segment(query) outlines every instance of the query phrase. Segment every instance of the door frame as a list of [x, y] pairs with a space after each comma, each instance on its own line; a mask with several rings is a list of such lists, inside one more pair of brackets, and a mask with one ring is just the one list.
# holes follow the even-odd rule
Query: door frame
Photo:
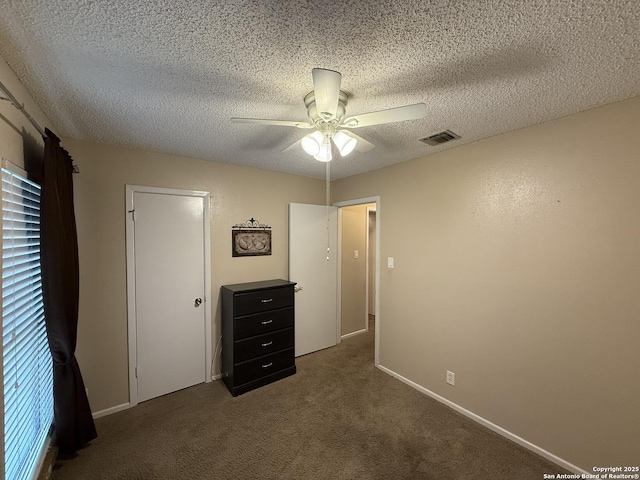
[[129, 406], [134, 406], [138, 404], [138, 387], [136, 378], [137, 354], [136, 294], [135, 285], [135, 233], [133, 217], [131, 213], [134, 209], [134, 193], [149, 193], [153, 194], [198, 197], [203, 199], [204, 261], [204, 296], [203, 300], [205, 315], [205, 356], [203, 360], [205, 365], [205, 383], [212, 382], [212, 340], [211, 287], [210, 216], [210, 192], [145, 186], [127, 184], [125, 205], [126, 227], [125, 231], [126, 237], [127, 301], [128, 343]]
[[375, 320], [375, 342], [374, 365], [379, 366], [380, 324], [380, 252], [381, 200], [380, 196], [371, 196], [362, 198], [332, 203], [338, 208], [338, 262], [337, 285], [337, 300], [338, 304], [337, 315], [337, 334], [338, 344], [341, 340], [341, 305], [342, 297], [341, 293], [342, 281], [341, 273], [342, 251], [342, 207], [375, 203], [376, 205], [376, 235], [375, 258], [376, 271], [375, 278], [375, 309], [376, 313]]
[[[376, 237], [378, 232], [377, 221], [377, 212], [376, 207], [367, 206], [366, 211], [366, 226], [365, 249], [367, 261], [366, 262], [366, 288], [365, 303], [366, 301], [365, 326], [366, 330], [369, 331], [369, 320], [368, 318], [370, 314], [369, 307], [370, 304], [369, 300], [370, 280], [369, 282], [370, 274], [370, 263], [369, 259], [370, 255], [370, 237], [369, 233], [370, 229], [371, 211], [376, 215]], [[376, 263], [377, 255], [374, 259], [374, 264]], [[374, 312], [375, 310], [375, 300], [374, 302]], [[374, 289], [374, 296], [375, 294], [375, 287]]]

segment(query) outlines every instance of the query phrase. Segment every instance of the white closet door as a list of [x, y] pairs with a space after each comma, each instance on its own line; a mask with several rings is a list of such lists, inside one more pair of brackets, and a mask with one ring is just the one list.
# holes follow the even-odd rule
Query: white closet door
[[136, 336], [138, 401], [143, 401], [203, 382], [206, 378], [205, 332], [205, 305], [198, 301], [205, 298], [204, 210], [202, 197], [134, 192], [134, 203]]

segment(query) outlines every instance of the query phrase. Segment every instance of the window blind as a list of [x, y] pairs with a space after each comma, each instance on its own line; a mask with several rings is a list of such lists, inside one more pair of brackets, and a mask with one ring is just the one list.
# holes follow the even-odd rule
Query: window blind
[[46, 337], [42, 296], [40, 260], [40, 186], [4, 168], [2, 172], [3, 253], [2, 276], [3, 368], [4, 386], [4, 440], [5, 480], [25, 480], [34, 478], [53, 418], [52, 361]]

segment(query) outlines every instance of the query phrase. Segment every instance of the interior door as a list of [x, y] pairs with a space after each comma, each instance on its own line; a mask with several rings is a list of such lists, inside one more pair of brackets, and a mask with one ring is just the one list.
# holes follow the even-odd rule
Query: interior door
[[205, 335], [205, 308], [202, 302], [205, 296], [204, 252], [204, 201], [202, 197], [135, 192], [133, 197], [134, 217], [136, 348], [138, 401], [143, 401], [203, 382], [206, 378]]
[[297, 292], [295, 298], [295, 355], [299, 356], [336, 345], [337, 337], [337, 208], [318, 205], [299, 204], [291, 203], [289, 207], [289, 280], [297, 283]]

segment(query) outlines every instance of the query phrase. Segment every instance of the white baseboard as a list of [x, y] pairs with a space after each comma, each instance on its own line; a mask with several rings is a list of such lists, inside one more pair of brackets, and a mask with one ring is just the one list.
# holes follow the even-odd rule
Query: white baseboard
[[[129, 402], [123, 404], [112, 407], [99, 411], [92, 413], [93, 418], [95, 419], [116, 413], [130, 408], [134, 406]], [[213, 381], [218, 380], [222, 378], [222, 374], [218, 374], [213, 376], [213, 378], [206, 383]]]
[[512, 433], [482, 417], [460, 406], [414, 382], [381, 365], [376, 365], [379, 369], [428, 396], [429, 396], [453, 409], [476, 422], [484, 426], [506, 438], [537, 454], [575, 474], [588, 474], [588, 472], [528, 441]]
[[128, 409], [132, 407], [131, 403], [128, 402], [123, 404], [112, 407], [99, 411], [93, 413], [92, 415], [94, 419], [98, 418], [122, 411]]
[[364, 333], [368, 332], [367, 331], [366, 329], [362, 329], [362, 330], [357, 331], [346, 334], [341, 336], [342, 341], [343, 340], [353, 336], [358, 335]]

